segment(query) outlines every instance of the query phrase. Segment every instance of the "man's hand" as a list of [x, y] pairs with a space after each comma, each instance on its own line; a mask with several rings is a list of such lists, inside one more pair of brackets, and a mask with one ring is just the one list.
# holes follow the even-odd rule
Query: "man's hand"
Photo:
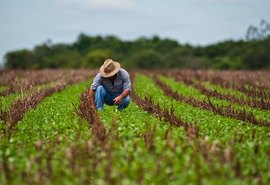
[[115, 105], [119, 105], [121, 103], [122, 99], [123, 99], [129, 94], [129, 90], [125, 90], [121, 93], [123, 94], [121, 94], [115, 98], [113, 100]]
[[114, 104], [119, 105], [120, 104], [122, 100], [122, 96], [120, 95], [121, 96], [117, 96], [117, 97], [113, 99], [114, 103]]

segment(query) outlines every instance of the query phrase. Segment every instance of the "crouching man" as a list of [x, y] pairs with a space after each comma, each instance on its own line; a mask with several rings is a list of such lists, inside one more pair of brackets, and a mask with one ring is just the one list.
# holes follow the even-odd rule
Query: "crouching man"
[[100, 68], [99, 73], [95, 77], [90, 87], [89, 92], [91, 107], [101, 111], [104, 107], [104, 103], [108, 105], [118, 105], [117, 110], [121, 111], [129, 105], [130, 101], [129, 94], [131, 90], [131, 83], [129, 75], [127, 71], [121, 68], [121, 64], [111, 59], [107, 59], [104, 63]]

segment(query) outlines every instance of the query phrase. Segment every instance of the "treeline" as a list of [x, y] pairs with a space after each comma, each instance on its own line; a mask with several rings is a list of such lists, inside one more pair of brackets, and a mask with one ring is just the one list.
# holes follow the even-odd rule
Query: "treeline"
[[[207, 69], [211, 68], [216, 69], [270, 69], [270, 36], [262, 37], [254, 37], [244, 40], [236, 41], [230, 40], [203, 47], [199, 46], [192, 46], [188, 44], [181, 44], [174, 40], [166, 38], [162, 38], [155, 36], [148, 38], [142, 37], [133, 41], [124, 41], [114, 36], [91, 36], [84, 34], [80, 34], [77, 40], [71, 44], [54, 44], [49, 41], [37, 46], [32, 50], [20, 50], [9, 52], [5, 55], [5, 68], [14, 69], [14, 68], [29, 69], [54, 68], [98, 68], [106, 58], [112, 58], [121, 63], [124, 68], [142, 68], [146, 69], [155, 68], [198, 68]], [[248, 32], [254, 35], [256, 33], [249, 28]]]

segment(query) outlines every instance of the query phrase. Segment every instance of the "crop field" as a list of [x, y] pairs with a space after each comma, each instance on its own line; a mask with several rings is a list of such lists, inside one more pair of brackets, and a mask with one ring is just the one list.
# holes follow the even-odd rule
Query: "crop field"
[[129, 106], [121, 112], [116, 111], [116, 106], [105, 106], [104, 110], [99, 112], [91, 109], [88, 93], [88, 89], [97, 71], [91, 70], [50, 70], [28, 71], [2, 70], [0, 74], [0, 185], [38, 184], [43, 185], [81, 184], [106, 185], [134, 185], [138, 184], [169, 185], [207, 184], [212, 185], [232, 184], [239, 185], [270, 185], [270, 71], [210, 71], [174, 70], [130, 71], [132, 83], [131, 102]]

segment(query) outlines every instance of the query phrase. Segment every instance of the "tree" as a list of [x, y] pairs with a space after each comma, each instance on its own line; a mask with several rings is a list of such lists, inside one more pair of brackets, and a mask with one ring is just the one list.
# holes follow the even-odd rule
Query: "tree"
[[253, 25], [250, 25], [248, 29], [246, 34], [246, 38], [248, 41], [257, 40], [263, 40], [270, 36], [270, 23], [267, 22], [263, 19], [262, 19], [259, 26], [258, 27]]
[[257, 69], [270, 68], [270, 57], [269, 53], [270, 43], [270, 39], [269, 37], [268, 45], [264, 44], [265, 45], [259, 45], [255, 48], [251, 48], [244, 54], [242, 59], [244, 64], [247, 69]]
[[25, 49], [23, 50], [19, 50], [12, 52], [7, 53], [5, 56], [5, 67], [9, 69], [19, 69], [17, 68], [23, 69], [32, 68], [36, 68], [36, 64], [35, 66], [33, 58], [33, 53], [30, 51]]
[[230, 69], [255, 69], [270, 68], [270, 57], [269, 53], [270, 43], [270, 24], [263, 19], [258, 27], [252, 27], [247, 30], [248, 40], [229, 40], [206, 46], [199, 46], [195, 47], [189, 44], [180, 44], [176, 41], [168, 38], [163, 39], [155, 35], [149, 38], [145, 37], [138, 38], [134, 41], [124, 41], [112, 35], [106, 36], [90, 36], [82, 33], [78, 37], [77, 41], [71, 44], [53, 44], [50, 40], [35, 47], [32, 51], [28, 50], [19, 50], [7, 53], [5, 57], [5, 67], [8, 68], [38, 69], [43, 68], [78, 68], [83, 67], [96, 68], [100, 66], [106, 58], [110, 58], [117, 60], [126, 68], [143, 68], [147, 69], [156, 68], [174, 68], [178, 67], [185, 68], [207, 68]]
[[186, 55], [182, 53], [185, 52], [183, 48], [177, 47], [179, 48], [176, 48], [171, 51], [165, 55], [165, 62], [166, 60], [165, 67], [167, 68], [184, 67], [186, 62]]
[[88, 52], [85, 58], [83, 65], [83, 67], [96, 68], [101, 66], [105, 60], [109, 58], [113, 58], [116, 59], [113, 57], [113, 53], [110, 50], [106, 49], [96, 49], [98, 50], [90, 51]]
[[137, 68], [150, 69], [155, 68], [159, 68], [163, 67], [164, 64], [162, 59], [160, 55], [156, 52], [153, 50], [145, 50], [135, 55], [132, 61], [133, 62], [135, 67]]

